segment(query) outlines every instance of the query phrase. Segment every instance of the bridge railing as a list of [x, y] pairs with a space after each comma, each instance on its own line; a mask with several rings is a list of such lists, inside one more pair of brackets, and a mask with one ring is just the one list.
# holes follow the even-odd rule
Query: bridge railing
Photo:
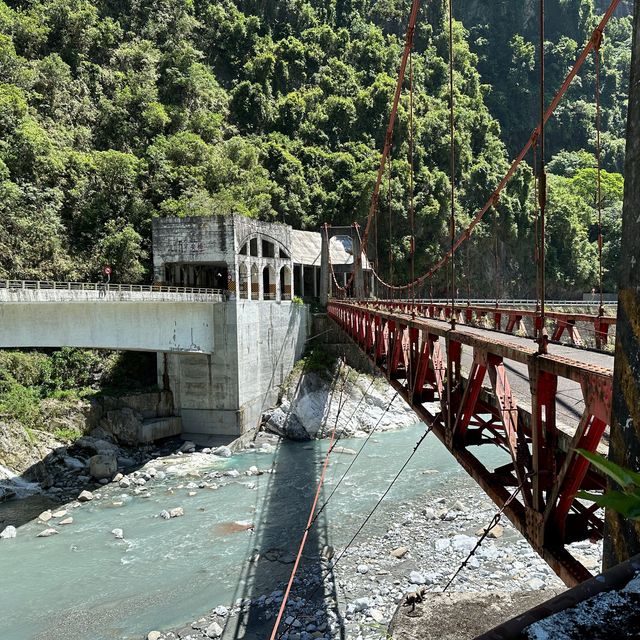
[[[557, 300], [547, 300], [544, 306], [553, 308], [558, 307], [596, 307], [600, 306], [600, 300], [579, 300], [559, 299]], [[413, 299], [399, 298], [397, 299], [384, 299], [385, 302], [391, 302], [404, 303], [413, 302], [423, 304], [436, 304], [440, 305], [451, 304], [451, 298], [417, 298]], [[495, 307], [496, 303], [495, 299], [465, 298], [458, 298], [456, 306], [463, 308], [469, 304], [472, 306], [478, 306]], [[536, 307], [537, 303], [536, 299], [524, 299], [499, 299], [497, 307], [511, 306]], [[603, 307], [617, 307], [617, 300], [603, 300]]]
[[[455, 308], [456, 322], [483, 328], [489, 328], [510, 334], [517, 334], [537, 339], [542, 328], [539, 314], [535, 307], [535, 302], [527, 301], [516, 302], [500, 301], [499, 306], [482, 301], [482, 304], [471, 301], [458, 303]], [[593, 346], [598, 349], [607, 349], [609, 342], [610, 329], [616, 325], [616, 316], [607, 314], [598, 306], [595, 313], [570, 311], [567, 307], [584, 305], [576, 300], [570, 305], [555, 300], [553, 306], [549, 305], [546, 315], [550, 341], [560, 343], [566, 334], [571, 344], [578, 347]], [[364, 302], [372, 307], [393, 310], [418, 316], [442, 320], [450, 320], [452, 313], [451, 300], [446, 301], [368, 300]], [[615, 306], [609, 305], [610, 309], [615, 310]], [[523, 322], [528, 319], [528, 325]]]
[[192, 287], [181, 287], [168, 285], [150, 284], [89, 283], [85, 282], [68, 282], [0, 279], [0, 289], [21, 290], [51, 290], [115, 292], [140, 292], [163, 293], [225, 295], [227, 291], [219, 289]]
[[[612, 390], [612, 370], [552, 354], [540, 355], [534, 346], [478, 333], [458, 324], [456, 328], [398, 307], [359, 303], [329, 302], [328, 314], [350, 337], [433, 432], [565, 582], [571, 585], [591, 577], [567, 546], [573, 542], [602, 537], [605, 523], [596, 505], [587, 504], [576, 498], [579, 489], [602, 490], [606, 483], [575, 450], [596, 451], [610, 422]], [[484, 465], [485, 456], [475, 451], [496, 447], [508, 453], [508, 462], [493, 470]], [[571, 400], [570, 410], [559, 413], [567, 423], [560, 425], [556, 415], [567, 405], [566, 396]], [[524, 379], [525, 385], [518, 384], [518, 399], [509, 381]]]

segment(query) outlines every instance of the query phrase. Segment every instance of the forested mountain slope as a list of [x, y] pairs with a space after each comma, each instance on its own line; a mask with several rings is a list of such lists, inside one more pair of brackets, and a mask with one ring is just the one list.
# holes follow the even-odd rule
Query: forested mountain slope
[[[406, 0], [218, 0], [41, 0], [0, 3], [0, 277], [96, 279], [104, 262], [112, 263], [119, 282], [147, 279], [151, 218], [157, 215], [204, 215], [235, 212], [312, 229], [326, 221], [337, 224], [365, 219], [398, 67], [409, 4]], [[461, 228], [478, 205], [482, 204], [535, 124], [535, 24], [522, 22], [522, 2], [456, 2], [455, 65], [458, 220]], [[593, 65], [561, 111], [550, 146], [553, 158], [549, 215], [549, 268], [552, 293], [564, 294], [595, 286]], [[443, 0], [422, 7], [413, 60], [415, 79], [415, 188], [418, 272], [434, 262], [446, 243], [449, 183], [447, 43]], [[495, 227], [490, 217], [479, 229], [472, 247], [460, 257], [462, 278], [473, 269], [476, 295], [491, 294], [496, 279], [490, 254], [497, 233], [503, 291], [525, 296], [522, 284], [532, 273], [533, 196], [530, 170], [520, 171], [501, 200]], [[625, 67], [629, 58], [630, 20], [622, 15], [613, 21], [605, 47], [604, 124], [606, 255], [609, 270], [613, 269], [619, 232], [624, 124]], [[407, 97], [401, 105], [393, 156], [390, 199], [385, 179], [379, 229], [381, 270], [386, 273], [391, 254], [396, 278], [406, 279], [408, 174]], [[596, 9], [589, 0], [553, 0], [557, 8], [549, 38], [549, 90], [550, 94], [594, 25]], [[389, 199], [393, 232], [388, 246]]]

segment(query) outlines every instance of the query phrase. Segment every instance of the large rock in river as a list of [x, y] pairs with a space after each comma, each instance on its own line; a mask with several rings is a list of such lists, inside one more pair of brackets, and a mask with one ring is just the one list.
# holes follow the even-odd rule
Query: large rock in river
[[117, 472], [118, 465], [116, 456], [112, 453], [105, 453], [92, 456], [89, 460], [89, 471], [91, 476], [97, 480], [106, 479], [111, 479]]

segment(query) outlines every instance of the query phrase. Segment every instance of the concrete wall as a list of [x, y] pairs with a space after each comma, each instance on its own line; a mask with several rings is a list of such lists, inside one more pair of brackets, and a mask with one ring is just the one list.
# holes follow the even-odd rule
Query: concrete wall
[[2, 289], [0, 293], [0, 348], [18, 347], [27, 348], [68, 346], [86, 348], [166, 352], [213, 353], [214, 347], [213, 316], [219, 298], [205, 295], [144, 292], [110, 292], [88, 291]]
[[[182, 355], [168, 354], [167, 359], [167, 372], [177, 411], [181, 416], [185, 433], [213, 435], [239, 435], [256, 426], [264, 409], [272, 405], [277, 399], [278, 389], [303, 351], [309, 328], [308, 307], [287, 302], [257, 301], [238, 301], [216, 304], [213, 323], [217, 349], [210, 355]], [[159, 385], [163, 381], [164, 359], [159, 357], [158, 368]]]
[[234, 265], [236, 252], [234, 232], [233, 217], [215, 216], [211, 217], [180, 217], [154, 218], [152, 223], [153, 243], [154, 278], [160, 283], [165, 280], [164, 267], [165, 263], [186, 263], [195, 264], [224, 262], [229, 265]]

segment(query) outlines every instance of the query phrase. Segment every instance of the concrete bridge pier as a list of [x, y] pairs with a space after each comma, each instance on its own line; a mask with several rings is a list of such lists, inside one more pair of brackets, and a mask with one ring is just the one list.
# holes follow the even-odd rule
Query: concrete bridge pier
[[276, 402], [281, 385], [304, 350], [309, 324], [307, 307], [287, 301], [236, 301], [218, 303], [213, 310], [212, 327], [215, 338], [215, 347], [212, 353], [172, 353], [158, 354], [158, 383], [162, 388], [168, 386], [173, 394], [175, 407], [182, 420], [184, 438], [203, 444], [215, 437], [235, 437], [257, 426], [264, 411]]

